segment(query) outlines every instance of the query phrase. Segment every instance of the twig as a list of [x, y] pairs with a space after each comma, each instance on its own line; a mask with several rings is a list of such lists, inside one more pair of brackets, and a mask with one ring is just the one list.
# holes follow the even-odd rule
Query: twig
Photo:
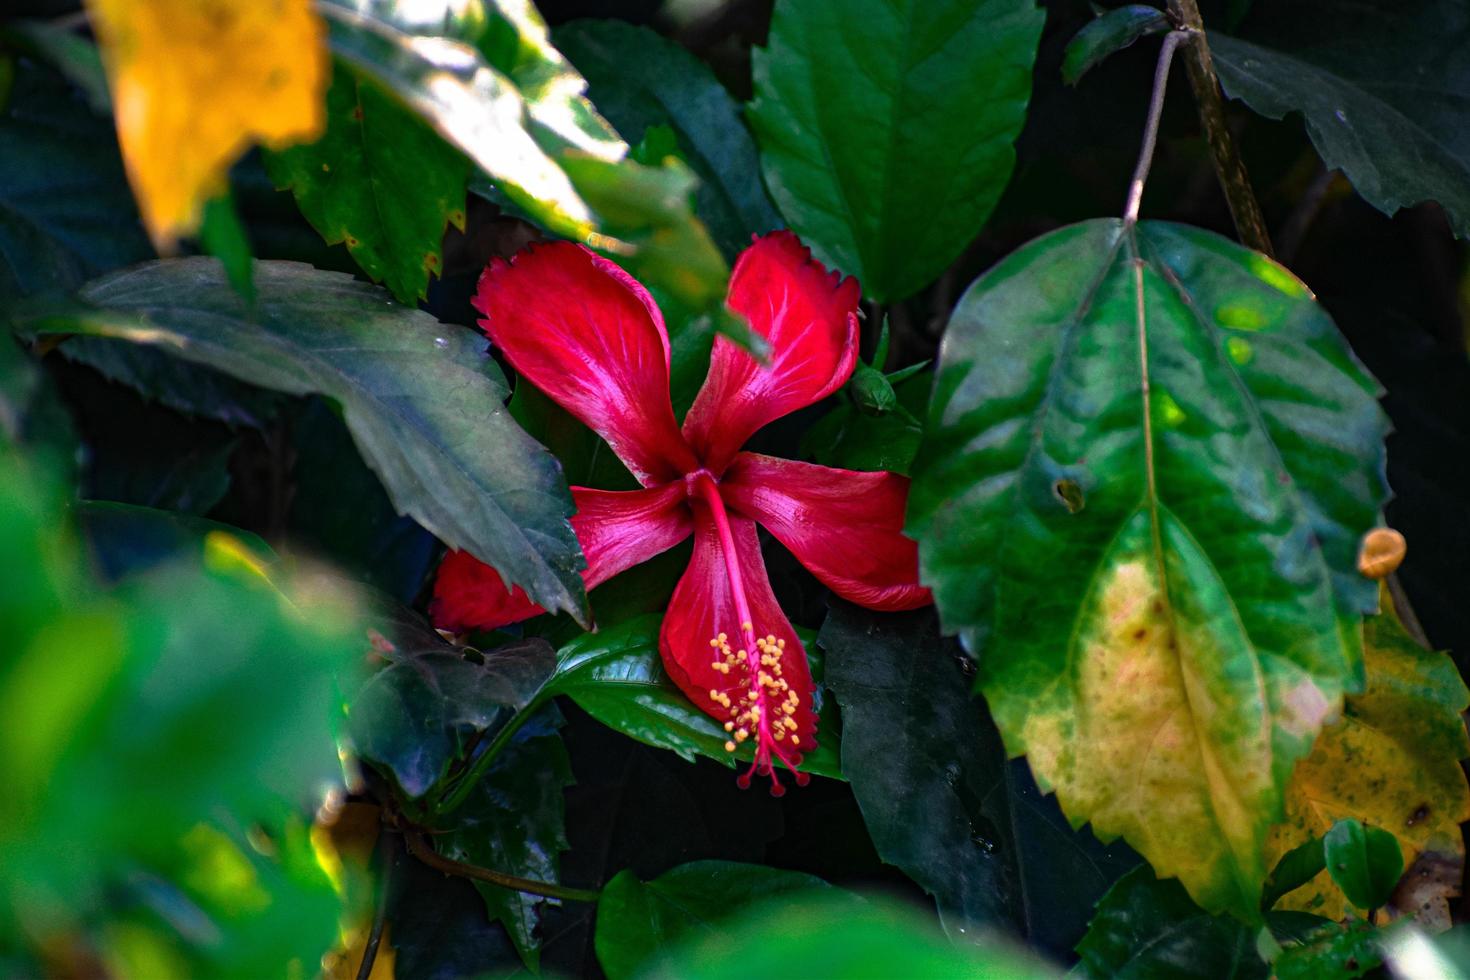
[[1200, 13], [1195, 0], [1167, 0], [1171, 18], [1178, 28], [1195, 32], [1194, 40], [1186, 54], [1185, 60], [1202, 127], [1210, 148], [1217, 175], [1241, 242], [1251, 248], [1270, 256], [1273, 251], [1263, 215], [1251, 187], [1244, 165], [1226, 122], [1224, 107]]
[[1338, 176], [1338, 171], [1327, 169], [1319, 164], [1319, 171], [1279, 230], [1279, 260], [1286, 263], [1292, 262], [1305, 239], [1307, 231], [1320, 212]]
[[1131, 225], [1137, 222], [1144, 187], [1156, 147], [1159, 124], [1170, 70], [1175, 50], [1180, 43], [1192, 36], [1189, 30], [1174, 30], [1164, 37], [1157, 63], [1152, 94], [1139, 157], [1130, 186], [1124, 212], [1124, 223]]
[[387, 911], [392, 883], [392, 871], [395, 865], [391, 836], [381, 829], [378, 844], [378, 854], [383, 866], [381, 871], [378, 895], [371, 930], [366, 943], [363, 957], [356, 975], [357, 980], [369, 980], [376, 960], [387, 918]]
[[450, 859], [440, 855], [432, 849], [419, 831], [404, 828], [403, 833], [409, 852], [421, 862], [444, 873], [486, 882], [517, 891], [562, 900], [595, 903], [600, 899], [600, 891], [573, 888], [519, 877]]

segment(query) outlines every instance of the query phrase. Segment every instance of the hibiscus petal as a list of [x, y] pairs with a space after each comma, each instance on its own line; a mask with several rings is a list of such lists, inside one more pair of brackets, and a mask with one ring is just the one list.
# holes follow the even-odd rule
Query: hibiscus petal
[[854, 367], [859, 338], [856, 314], [861, 293], [857, 281], [827, 271], [793, 233], [782, 231], [759, 238], [740, 255], [731, 277], [727, 304], [749, 320], [751, 327], [771, 342], [771, 364], [765, 367], [723, 335], [715, 339], [708, 376], [684, 422], [683, 433], [707, 467], [718, 475], [750, 436], [767, 423], [824, 398], [846, 382]]
[[669, 394], [669, 344], [661, 313], [649, 294], [617, 265], [572, 242], [535, 244], [509, 260], [494, 259], [481, 276], [474, 305], [486, 316], [478, 322], [518, 373], [599, 434], [645, 487], [667, 482], [695, 468], [693, 457], [675, 422]]
[[[589, 565], [582, 575], [588, 590], [678, 544], [691, 534], [693, 522], [682, 481], [637, 491], [606, 491], [575, 487], [571, 488], [577, 512], [570, 520]], [[465, 552], [449, 552], [438, 569], [430, 611], [435, 626], [457, 632], [472, 628], [491, 629], [517, 622], [543, 612], [519, 586], [508, 590], [499, 572]]]
[[[732, 727], [731, 738], [736, 741], [743, 711], [749, 709], [750, 674], [747, 661], [738, 655], [751, 646], [743, 627], [720, 536], [709, 509], [700, 503], [695, 511], [695, 544], [691, 561], [671, 600], [662, 627], [660, 642], [663, 661], [671, 678], [700, 709]], [[780, 667], [759, 668], [786, 685], [777, 696], [762, 697], [764, 714], [783, 729], [781, 738], [763, 734], [750, 724], [745, 725], [757, 747], [757, 771], [768, 776], [771, 753], [795, 768], [816, 743], [816, 716], [813, 710], [814, 686], [803, 646], [773, 595], [760, 550], [755, 523], [731, 514], [729, 521], [741, 584], [755, 637], [774, 640]], [[728, 672], [715, 667], [716, 662], [724, 662], [719, 647], [711, 643], [725, 633], [734, 656]], [[793, 712], [784, 712], [781, 703], [795, 693]], [[763, 746], [767, 751], [765, 767], [760, 764]]]
[[719, 485], [722, 498], [734, 509], [762, 523], [796, 558], [837, 595], [871, 609], [886, 611], [913, 609], [932, 602], [929, 590], [919, 585], [917, 544], [902, 534], [909, 479], [893, 473], [849, 471], [746, 452], [737, 455]]

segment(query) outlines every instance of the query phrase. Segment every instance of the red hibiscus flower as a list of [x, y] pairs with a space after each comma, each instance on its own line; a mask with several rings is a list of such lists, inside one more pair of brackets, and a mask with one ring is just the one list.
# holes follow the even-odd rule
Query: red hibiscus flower
[[[782, 791], [772, 763], [778, 758], [805, 784], [798, 764], [817, 742], [812, 682], [805, 651], [771, 591], [755, 527], [760, 522], [834, 593], [871, 609], [895, 611], [929, 604], [930, 592], [917, 584], [917, 548], [900, 532], [909, 481], [892, 473], [841, 470], [740, 451], [758, 428], [837, 391], [854, 370], [858, 344], [858, 283], [826, 271], [788, 231], [757, 238], [734, 265], [727, 303], [770, 342], [771, 362], [766, 367], [724, 337], [715, 339], [708, 376], [681, 428], [675, 421], [669, 393], [670, 346], [660, 310], [642, 286], [613, 263], [572, 242], [538, 245], [486, 267], [474, 302], [487, 335], [520, 374], [604, 438], [644, 488], [620, 492], [572, 487], [577, 514], [570, 520], [588, 561], [583, 580], [588, 590], [694, 535], [693, 556], [670, 601], [659, 640], [663, 663], [680, 690], [730, 732], [727, 750], [753, 738], [755, 764], [739, 780], [748, 787], [752, 772], [772, 777], [774, 795]], [[500, 627], [540, 612], [519, 587], [509, 592], [498, 573], [464, 552], [448, 554], [438, 572], [432, 610], [437, 626], [454, 630]]]

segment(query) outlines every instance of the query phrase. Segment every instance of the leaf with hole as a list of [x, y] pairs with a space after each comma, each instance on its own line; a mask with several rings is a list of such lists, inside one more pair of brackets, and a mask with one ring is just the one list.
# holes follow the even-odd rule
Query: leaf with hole
[[920, 541], [921, 578], [933, 588], [942, 621], [978, 660], [978, 681], [1011, 753], [1026, 754], [1042, 788], [1054, 791], [1074, 825], [1089, 821], [1102, 840], [1122, 836], [1165, 877], [1178, 877], [1205, 910], [1258, 916], [1267, 831], [1279, 819], [1293, 767], [1364, 675], [1358, 618], [1376, 607], [1376, 587], [1354, 571], [1358, 538], [1377, 523], [1384, 498], [1384, 416], [1376, 401], [1377, 388], [1302, 284], [1272, 261], [1209, 233], [1177, 225], [1099, 220], [1061, 229], [1016, 251], [970, 287], [949, 321], [925, 438], [913, 468], [908, 531]]

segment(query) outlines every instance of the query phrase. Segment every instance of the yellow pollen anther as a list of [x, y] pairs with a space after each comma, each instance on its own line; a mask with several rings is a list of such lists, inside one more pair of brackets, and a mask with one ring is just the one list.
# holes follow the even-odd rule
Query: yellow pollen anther
[[749, 736], [748, 730], [742, 727], [735, 732], [735, 741], [743, 743]]
[[753, 624], [748, 621], [741, 623], [741, 630], [745, 632], [749, 632], [753, 631]]
[[736, 748], [735, 742], [727, 740], [724, 744], [725, 751], [730, 752], [734, 752]]
[[726, 721], [724, 724], [724, 729], [727, 733], [733, 731], [734, 727], [734, 721]]
[[791, 738], [791, 742], [794, 747], [800, 744], [800, 740], [799, 735], [793, 734]]

